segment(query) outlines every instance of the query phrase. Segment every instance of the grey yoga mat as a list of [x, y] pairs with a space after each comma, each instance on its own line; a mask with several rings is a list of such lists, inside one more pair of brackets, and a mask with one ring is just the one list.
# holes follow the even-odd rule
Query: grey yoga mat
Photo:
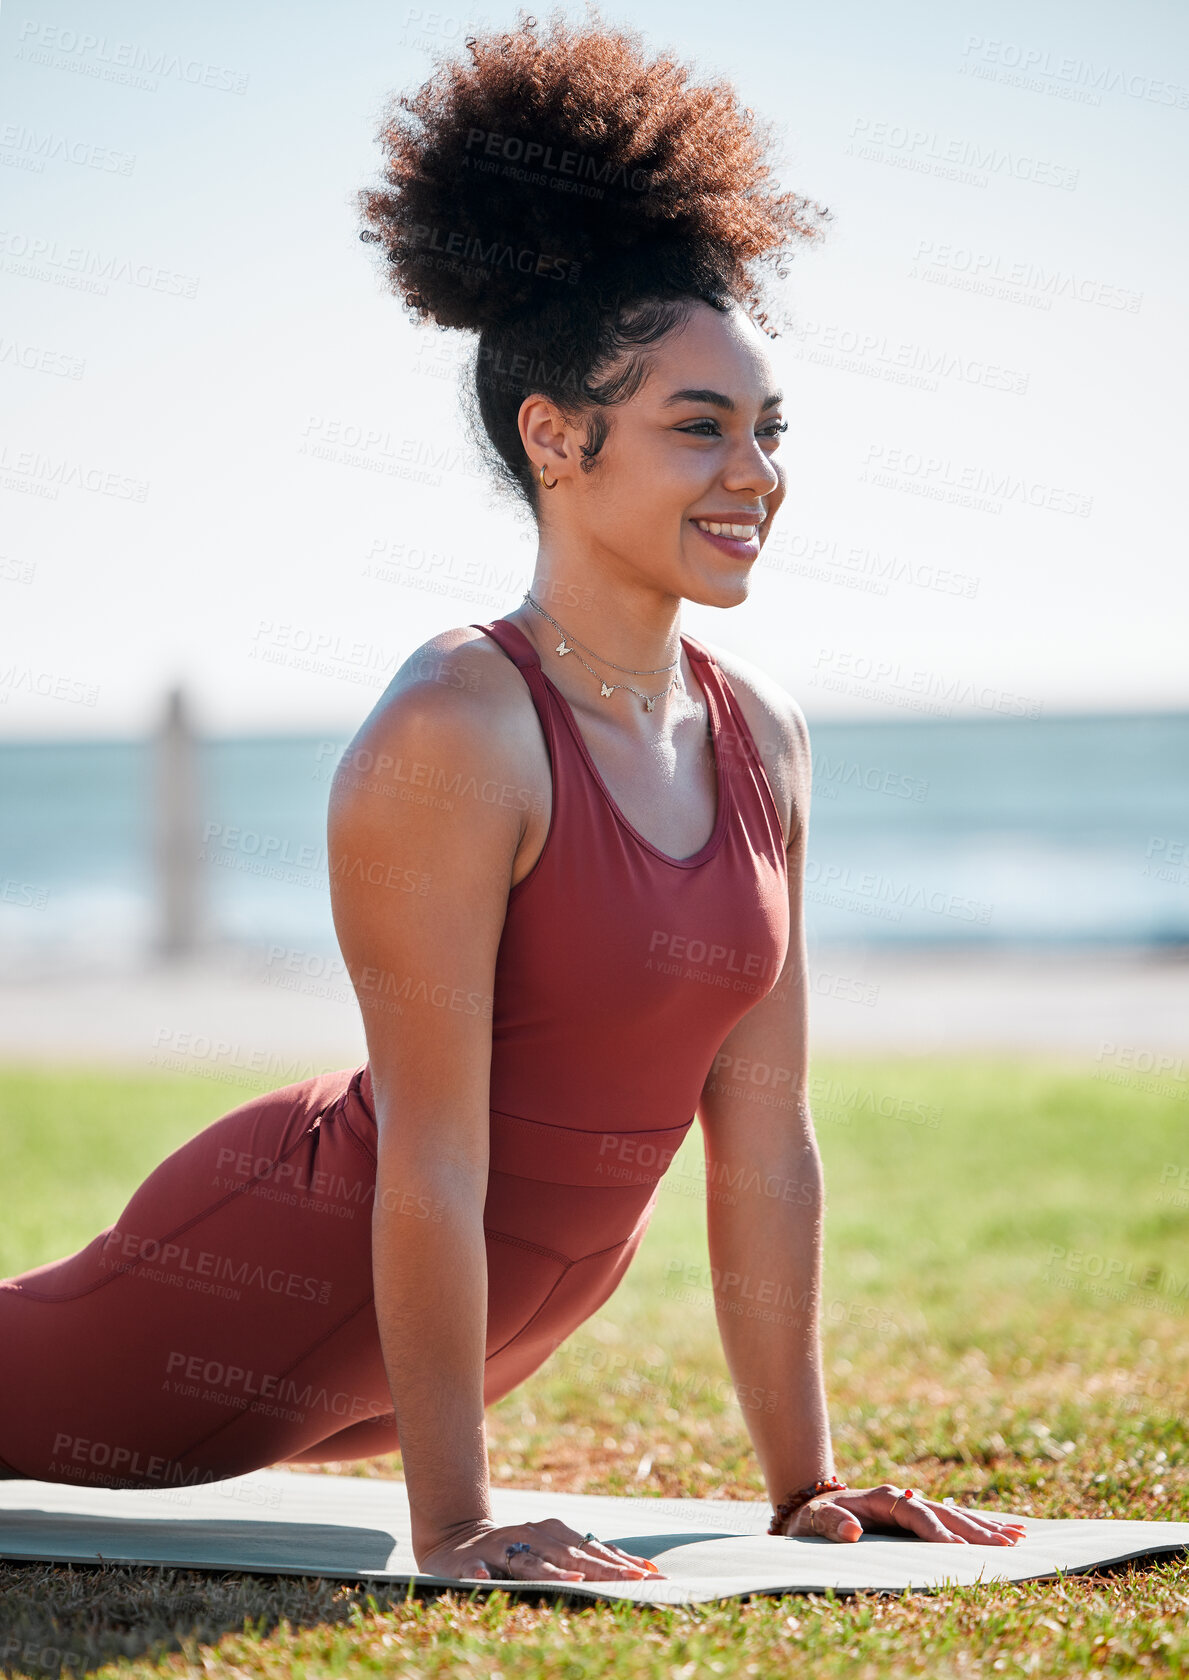
[[427, 1588], [455, 1587], [672, 1604], [710, 1601], [758, 1593], [928, 1590], [954, 1584], [1051, 1578], [1119, 1562], [1189, 1549], [1189, 1522], [1022, 1518], [1028, 1534], [1014, 1546], [951, 1546], [873, 1533], [850, 1545], [817, 1538], [791, 1539], [766, 1535], [769, 1507], [763, 1502], [622, 1498], [493, 1488], [494, 1516], [502, 1524], [553, 1517], [655, 1560], [667, 1578], [626, 1583], [457, 1582], [418, 1573], [410, 1543], [409, 1514], [403, 1481], [265, 1470], [207, 1485], [147, 1490], [109, 1490], [27, 1480], [0, 1481], [0, 1555], [6, 1559], [131, 1564], [418, 1583]]

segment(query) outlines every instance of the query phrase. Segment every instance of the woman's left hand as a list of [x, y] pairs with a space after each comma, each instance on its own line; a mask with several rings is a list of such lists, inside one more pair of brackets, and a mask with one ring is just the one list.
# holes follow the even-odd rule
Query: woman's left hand
[[891, 1528], [910, 1532], [920, 1539], [948, 1544], [1013, 1545], [1026, 1533], [1025, 1525], [1015, 1519], [932, 1501], [914, 1491], [911, 1497], [905, 1497], [906, 1490], [889, 1482], [870, 1489], [852, 1489], [811, 1499], [791, 1515], [782, 1532], [791, 1537], [814, 1536], [844, 1542], [858, 1541], [867, 1528]]

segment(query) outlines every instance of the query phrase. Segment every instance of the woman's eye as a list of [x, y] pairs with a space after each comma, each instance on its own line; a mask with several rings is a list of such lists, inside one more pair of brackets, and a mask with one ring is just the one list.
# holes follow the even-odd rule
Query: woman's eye
[[[718, 421], [708, 418], [694, 422], [690, 425], [676, 428], [689, 435], [714, 436], [720, 435]], [[758, 435], [769, 437], [774, 437], [788, 430], [788, 421], [769, 422], [761, 428]], [[710, 428], [709, 432], [698, 428]]]

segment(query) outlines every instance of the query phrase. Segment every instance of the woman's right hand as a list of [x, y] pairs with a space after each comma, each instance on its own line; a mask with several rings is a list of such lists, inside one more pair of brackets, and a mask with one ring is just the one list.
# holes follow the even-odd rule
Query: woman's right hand
[[[570, 1580], [626, 1581], [664, 1575], [651, 1560], [633, 1555], [610, 1543], [586, 1538], [555, 1517], [542, 1521], [499, 1527], [493, 1524], [475, 1525], [468, 1534], [457, 1536], [418, 1557], [418, 1568], [424, 1573], [455, 1579]], [[532, 1550], [505, 1555], [507, 1546], [527, 1541]]]

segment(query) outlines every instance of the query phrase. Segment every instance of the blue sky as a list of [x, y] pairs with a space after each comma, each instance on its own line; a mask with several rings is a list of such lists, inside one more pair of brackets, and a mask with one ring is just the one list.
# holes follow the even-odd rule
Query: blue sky
[[[410, 326], [356, 238], [355, 191], [375, 176], [377, 115], [391, 90], [414, 88], [471, 27], [514, 22], [514, 6], [442, 13], [403, 4], [153, 6], [61, 3], [7, 7], [0, 18], [1, 372], [8, 393], [0, 433], [0, 737], [139, 733], [170, 682], [183, 681], [210, 732], [355, 728], [399, 661], [436, 630], [510, 611], [528, 579], [533, 544], [527, 523], [475, 470], [458, 414], [455, 382], [466, 339]], [[792, 4], [755, 11], [656, 0], [604, 13], [679, 53], [778, 124], [783, 183], [830, 203], [836, 218], [825, 246], [794, 261], [782, 300], [792, 323], [772, 349], [789, 400], [783, 449], [791, 489], [747, 603], [728, 614], [688, 607], [685, 628], [755, 658], [816, 716], [913, 714], [925, 695], [972, 716], [1189, 705], [1182, 509], [1186, 235], [1181, 203], [1189, 119], [1189, 28], [1172, 5]]]

